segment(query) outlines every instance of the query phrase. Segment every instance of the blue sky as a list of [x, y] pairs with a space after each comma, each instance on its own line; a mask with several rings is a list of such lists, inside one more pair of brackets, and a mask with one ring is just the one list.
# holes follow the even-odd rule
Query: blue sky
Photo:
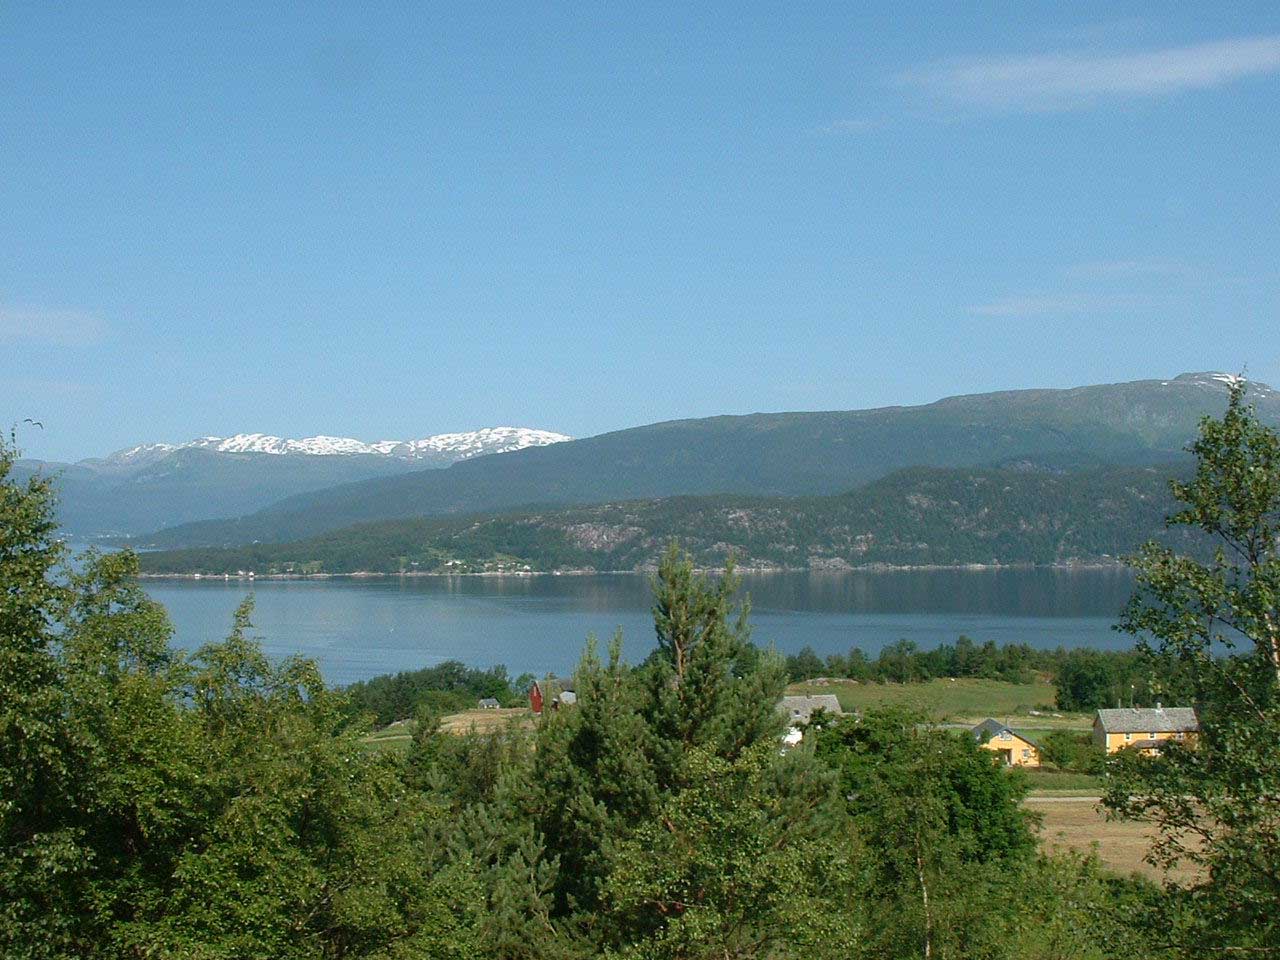
[[67, 5], [8, 3], [0, 7], [0, 409], [7, 423], [35, 416], [46, 428], [19, 431], [28, 455], [68, 460], [135, 443], [247, 431], [398, 439], [496, 424], [530, 425], [585, 435], [668, 418], [782, 409], [833, 409], [928, 401], [951, 393], [1122, 380], [1222, 367], [1280, 383], [1280, 8], [1275, 4], [1079, 4], [885, 5], [615, 5], [608, 11], [528, 4]]

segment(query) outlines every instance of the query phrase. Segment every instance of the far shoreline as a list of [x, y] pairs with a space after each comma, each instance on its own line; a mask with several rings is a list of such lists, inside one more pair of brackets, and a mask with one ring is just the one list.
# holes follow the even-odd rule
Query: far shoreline
[[[461, 578], [526, 579], [540, 577], [653, 576], [657, 566], [618, 570], [574, 569], [552, 570], [447, 572], [406, 571], [402, 572], [361, 571], [334, 573], [258, 573], [212, 574], [165, 572], [140, 572], [139, 578], [145, 580], [213, 581], [228, 582], [396, 579], [457, 579]], [[1128, 567], [1118, 559], [1041, 564], [1026, 562], [947, 564], [875, 564], [834, 567], [735, 567], [737, 574], [761, 575], [806, 573], [824, 576], [837, 576], [855, 573], [882, 573], [936, 571], [990, 572], [1004, 570], [1124, 570]], [[725, 573], [725, 567], [698, 567], [698, 573], [717, 575]]]

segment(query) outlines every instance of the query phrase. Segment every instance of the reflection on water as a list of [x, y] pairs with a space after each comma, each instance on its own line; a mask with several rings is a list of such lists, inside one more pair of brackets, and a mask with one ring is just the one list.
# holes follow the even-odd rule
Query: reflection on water
[[[636, 575], [512, 578], [429, 578], [258, 582], [253, 588], [256, 600], [255, 621], [267, 651], [274, 656], [298, 653], [318, 659], [329, 681], [343, 683], [384, 672], [415, 668], [455, 657], [480, 667], [504, 662], [512, 672], [570, 671], [589, 632], [605, 638], [622, 627], [626, 657], [635, 662], [653, 646], [648, 581]], [[1133, 585], [1131, 575], [1122, 570], [1014, 570], [1004, 569], [748, 575], [743, 579], [752, 599], [756, 641], [790, 653], [808, 644], [824, 656], [856, 645], [873, 654], [886, 644], [905, 637], [927, 648], [966, 634], [979, 641], [1025, 642], [1038, 647], [1069, 646], [1124, 647], [1129, 639], [1110, 630]], [[250, 590], [245, 582], [203, 581], [148, 581], [146, 590], [170, 610], [178, 645], [191, 649], [226, 634], [234, 607]]]

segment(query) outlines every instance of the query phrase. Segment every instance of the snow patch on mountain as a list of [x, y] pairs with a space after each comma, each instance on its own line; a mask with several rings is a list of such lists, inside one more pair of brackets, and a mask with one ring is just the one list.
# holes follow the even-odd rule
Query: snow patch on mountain
[[567, 441], [573, 438], [566, 435], [538, 429], [502, 426], [466, 432], [440, 434], [416, 440], [383, 440], [370, 443], [350, 438], [323, 435], [294, 439], [259, 433], [248, 433], [227, 437], [206, 436], [180, 444], [157, 443], [141, 444], [110, 455], [106, 460], [118, 464], [133, 464], [156, 459], [182, 449], [195, 448], [227, 453], [256, 453], [274, 455], [338, 456], [375, 455], [410, 460], [447, 458], [457, 460]]
[[1171, 384], [1204, 386], [1219, 389], [1246, 383], [1250, 397], [1266, 397], [1275, 391], [1268, 385], [1259, 381], [1249, 379], [1245, 376], [1217, 371], [1182, 373], [1170, 381], [1160, 381], [1164, 387]]

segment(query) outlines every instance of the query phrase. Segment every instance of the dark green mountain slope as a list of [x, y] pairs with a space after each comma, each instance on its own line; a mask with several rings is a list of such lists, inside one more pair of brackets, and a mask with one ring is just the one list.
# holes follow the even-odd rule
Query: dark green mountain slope
[[652, 565], [669, 539], [676, 538], [704, 565], [721, 564], [731, 551], [747, 566], [834, 568], [875, 564], [1050, 563], [1112, 559], [1160, 532], [1172, 502], [1167, 492], [1168, 468], [1114, 468], [1068, 473], [912, 468], [841, 496], [794, 498], [735, 496], [677, 497], [495, 516], [427, 518], [360, 525], [295, 543], [227, 549], [196, 549], [142, 555], [144, 571], [218, 574], [250, 569], [260, 574], [416, 570], [420, 572], [479, 571], [502, 568], [623, 570]]
[[[463, 462], [441, 471], [420, 472], [348, 485], [291, 498], [240, 519], [186, 525], [143, 538], [141, 542], [162, 547], [235, 544], [294, 540], [361, 522], [443, 514], [508, 511], [526, 504], [549, 505], [716, 493], [800, 496], [834, 494], [908, 466], [964, 467], [1022, 462], [1067, 467], [1147, 464], [1168, 461], [1194, 435], [1200, 416], [1222, 412], [1229, 378], [1219, 374], [1187, 374], [1177, 378], [1059, 390], [1028, 390], [951, 398], [928, 405], [845, 412], [763, 414], [661, 423], [570, 442]], [[1259, 383], [1250, 389], [1264, 422], [1280, 424], [1280, 395]]]

